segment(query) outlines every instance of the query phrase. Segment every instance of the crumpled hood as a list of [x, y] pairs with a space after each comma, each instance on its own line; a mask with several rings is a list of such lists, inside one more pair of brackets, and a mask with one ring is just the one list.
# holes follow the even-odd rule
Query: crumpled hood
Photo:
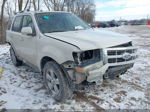
[[131, 39], [130, 38], [126, 36], [121, 34], [115, 33], [114, 32], [100, 29], [90, 29], [86, 30], [82, 30], [74, 31], [63, 32], [47, 33], [44, 35], [49, 36], [56, 38], [60, 40], [62, 40], [75, 45], [79, 47], [82, 50], [96, 49], [100, 48], [104, 48], [120, 45], [131, 41]]

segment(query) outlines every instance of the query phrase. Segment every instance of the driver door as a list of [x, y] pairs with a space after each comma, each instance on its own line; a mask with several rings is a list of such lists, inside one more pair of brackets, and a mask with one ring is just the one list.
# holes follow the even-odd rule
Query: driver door
[[36, 38], [37, 40], [36, 35], [36, 33], [33, 21], [31, 16], [29, 15], [24, 15], [23, 18], [22, 24], [22, 28], [25, 27], [31, 27], [33, 35], [30, 35], [22, 34], [21, 39], [21, 45], [22, 43], [21, 51], [22, 57], [24, 61], [30, 64], [36, 65]]

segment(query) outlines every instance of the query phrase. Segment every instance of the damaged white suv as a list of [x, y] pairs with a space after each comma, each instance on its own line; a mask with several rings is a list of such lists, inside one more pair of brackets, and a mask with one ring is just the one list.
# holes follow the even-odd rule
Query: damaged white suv
[[127, 70], [133, 66], [134, 62], [137, 57], [136, 53], [137, 49], [132, 46], [132, 41], [127, 37], [123, 35], [100, 29], [93, 29], [79, 18], [71, 13], [61, 12], [32, 12], [28, 11], [26, 12], [20, 12], [15, 16], [10, 28], [7, 32], [7, 42], [11, 45], [10, 52], [11, 58], [14, 65], [18, 66], [22, 64], [22, 62], [29, 64], [34, 69], [42, 74], [45, 85], [51, 95], [55, 100], [60, 101], [70, 97], [74, 90], [75, 91], [81, 89], [87, 85], [98, 83], [103, 80], [109, 78], [115, 78], [115, 77], [125, 73]]

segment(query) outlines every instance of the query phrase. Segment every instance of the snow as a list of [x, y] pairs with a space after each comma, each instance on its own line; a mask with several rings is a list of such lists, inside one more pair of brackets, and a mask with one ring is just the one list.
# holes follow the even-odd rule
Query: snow
[[104, 30], [110, 30], [116, 32], [123, 33], [129, 36], [133, 39], [135, 45], [139, 48], [138, 51], [139, 57], [136, 61], [134, 67], [129, 70], [123, 75], [119, 78], [112, 80], [103, 81], [102, 85], [93, 86], [86, 89], [86, 91], [79, 92], [75, 94], [73, 98], [65, 101], [66, 102], [57, 102], [52, 99], [47, 93], [46, 89], [44, 88], [42, 78], [40, 74], [33, 72], [31, 68], [26, 65], [19, 67], [14, 67], [10, 59], [9, 52], [9, 45], [0, 45], [0, 68], [3, 69], [2, 74], [0, 69], [0, 73], [2, 76], [0, 79], [0, 109], [4, 108], [9, 109], [43, 109], [68, 110], [74, 110], [78, 111], [84, 110], [107, 109], [150, 109], [150, 72], [149, 74], [150, 68], [150, 37], [149, 28], [146, 26], [122, 26], [120, 27], [112, 28], [108, 28]]

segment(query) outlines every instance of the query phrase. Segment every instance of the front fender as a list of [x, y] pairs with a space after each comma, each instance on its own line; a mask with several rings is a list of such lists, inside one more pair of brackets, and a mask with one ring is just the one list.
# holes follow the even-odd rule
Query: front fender
[[54, 60], [59, 64], [61, 64], [69, 60], [74, 61], [72, 54], [73, 50], [74, 51], [80, 50], [76, 47], [61, 41], [46, 37], [44, 39], [44, 37], [38, 40], [40, 41], [37, 42], [38, 46], [37, 51], [38, 49], [38, 60], [37, 58], [38, 62], [37, 61], [38, 65], [38, 66], [40, 69], [41, 71], [40, 65], [42, 58], [46, 56], [49, 57]]

